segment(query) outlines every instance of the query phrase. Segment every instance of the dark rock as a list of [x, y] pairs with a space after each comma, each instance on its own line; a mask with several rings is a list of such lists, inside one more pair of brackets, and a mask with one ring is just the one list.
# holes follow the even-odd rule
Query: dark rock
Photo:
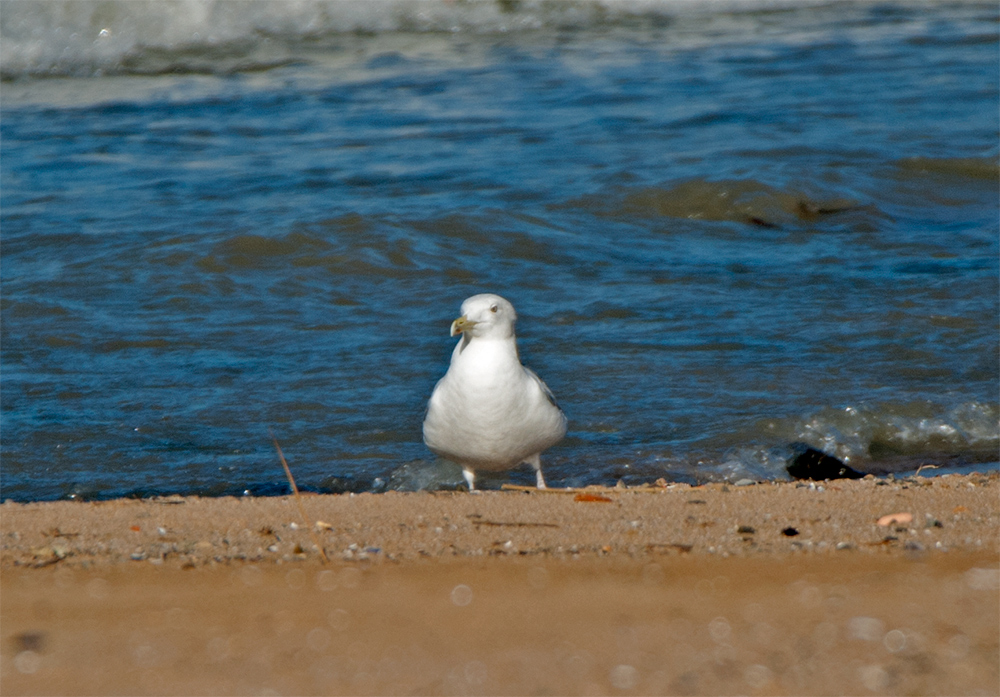
[[859, 472], [850, 467], [837, 458], [802, 443], [794, 443], [790, 446], [795, 454], [785, 468], [789, 475], [796, 479], [807, 479], [817, 481], [832, 479], [859, 479], [865, 477], [864, 473]]
[[792, 527], [785, 527], [780, 533], [785, 536], [790, 537], [796, 536], [800, 534], [796, 528]]
[[37, 631], [35, 632], [23, 632], [12, 637], [12, 641], [16, 652], [27, 651], [32, 651], [40, 654], [45, 648], [47, 641], [45, 632]]

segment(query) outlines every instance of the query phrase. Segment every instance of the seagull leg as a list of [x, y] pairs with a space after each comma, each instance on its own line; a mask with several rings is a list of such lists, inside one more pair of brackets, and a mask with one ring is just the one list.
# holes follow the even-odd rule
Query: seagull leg
[[536, 488], [541, 489], [545, 489], [547, 488], [544, 480], [541, 468], [540, 454], [536, 454], [524, 460], [535, 469], [536, 477]]
[[470, 493], [475, 491], [474, 483], [475, 477], [474, 471], [467, 468], [463, 468], [463, 476], [467, 483]]

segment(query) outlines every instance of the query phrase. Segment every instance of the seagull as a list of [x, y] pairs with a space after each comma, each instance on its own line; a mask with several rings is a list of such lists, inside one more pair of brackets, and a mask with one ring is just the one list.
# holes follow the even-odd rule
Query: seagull
[[567, 420], [548, 387], [535, 373], [521, 364], [514, 331], [516, 314], [511, 302], [495, 294], [479, 294], [466, 299], [461, 306], [461, 316], [451, 324], [451, 336], [463, 335], [453, 350], [449, 369], [436, 385], [430, 398], [423, 426], [424, 442], [432, 452], [461, 466], [470, 491], [474, 491], [475, 471], [506, 471], [526, 462], [535, 469], [538, 489], [546, 488], [541, 468], [541, 453], [560, 441], [566, 433]]

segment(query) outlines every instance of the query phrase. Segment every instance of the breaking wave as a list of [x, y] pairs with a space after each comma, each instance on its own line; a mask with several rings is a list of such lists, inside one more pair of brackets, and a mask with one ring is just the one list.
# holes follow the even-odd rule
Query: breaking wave
[[696, 30], [698, 41], [711, 41], [730, 24], [739, 24], [728, 15], [821, 4], [802, 0], [714, 0], [694, 3], [689, 0], [594, 0], [575, 2], [544, 0], [488, 0], [468, 2], [441, 0], [381, 0], [377, 2], [333, 0], [272, 1], [182, 0], [155, 1], [117, 0], [47, 0], [5, 4], [0, 25], [2, 78], [8, 80], [26, 77], [205, 73], [216, 74], [262, 70], [307, 60], [318, 51], [342, 50], [353, 38], [392, 34], [498, 36], [535, 31], [610, 30], [617, 27], [664, 28], [682, 19], [713, 17], [708, 35]]

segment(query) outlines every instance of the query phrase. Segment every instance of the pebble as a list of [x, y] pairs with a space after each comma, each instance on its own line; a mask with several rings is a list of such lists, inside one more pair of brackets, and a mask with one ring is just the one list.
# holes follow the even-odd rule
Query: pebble
[[934, 527], [937, 528], [944, 528], [943, 524], [938, 519], [934, 518], [931, 514], [927, 513], [925, 516], [925, 527], [928, 528]]
[[877, 524], [881, 526], [888, 526], [893, 524], [906, 525], [912, 522], [913, 517], [912, 513], [903, 512], [884, 515], [878, 519]]

